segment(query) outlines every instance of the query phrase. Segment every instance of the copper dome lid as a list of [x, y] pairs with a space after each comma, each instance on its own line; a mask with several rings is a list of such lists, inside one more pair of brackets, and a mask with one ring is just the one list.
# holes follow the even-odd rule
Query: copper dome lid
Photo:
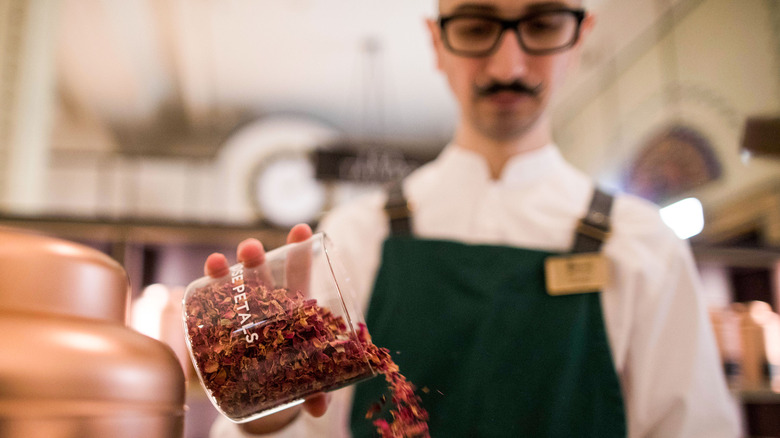
[[63, 240], [0, 226], [0, 312], [7, 311], [82, 317], [116, 322], [124, 324], [127, 306], [129, 285], [126, 273], [121, 265], [106, 255], [94, 249]]

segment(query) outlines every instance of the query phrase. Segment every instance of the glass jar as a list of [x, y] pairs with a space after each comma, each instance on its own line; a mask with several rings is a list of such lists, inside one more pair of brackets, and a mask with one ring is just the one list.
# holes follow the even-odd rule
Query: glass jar
[[219, 412], [234, 422], [250, 421], [298, 404], [312, 394], [330, 391], [374, 376], [378, 373], [371, 366], [364, 347], [367, 335], [361, 312], [355, 305], [350, 292], [348, 279], [327, 237], [320, 232], [304, 242], [289, 244], [268, 252], [263, 263], [255, 267], [246, 267], [241, 264], [233, 265], [226, 276], [219, 278], [203, 277], [191, 283], [186, 290], [183, 303], [184, 326], [188, 348], [196, 371], [207, 394]]

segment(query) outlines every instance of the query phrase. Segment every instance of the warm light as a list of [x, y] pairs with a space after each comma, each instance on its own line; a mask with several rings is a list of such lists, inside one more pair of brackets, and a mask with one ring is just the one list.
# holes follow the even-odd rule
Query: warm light
[[90, 351], [95, 352], [106, 352], [111, 350], [116, 347], [104, 336], [73, 330], [72, 331], [64, 330], [52, 334], [52, 336], [58, 339], [64, 345], [76, 350]]
[[169, 291], [166, 286], [159, 284], [153, 284], [146, 287], [139, 298], [134, 301], [131, 310], [130, 326], [137, 331], [148, 336], [156, 339], [160, 338], [161, 315], [169, 297]]
[[697, 198], [687, 198], [660, 209], [661, 219], [682, 239], [687, 239], [700, 233], [704, 227], [704, 220], [702, 204]]

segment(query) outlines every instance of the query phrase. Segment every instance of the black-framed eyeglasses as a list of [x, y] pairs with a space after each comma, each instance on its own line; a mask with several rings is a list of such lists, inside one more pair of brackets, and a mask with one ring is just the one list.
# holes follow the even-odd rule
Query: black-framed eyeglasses
[[514, 20], [505, 20], [495, 16], [473, 13], [458, 13], [447, 16], [441, 16], [438, 21], [442, 34], [442, 39], [446, 48], [457, 55], [472, 57], [481, 57], [490, 55], [497, 49], [502, 36], [507, 29], [512, 30], [517, 36], [519, 44], [526, 53], [533, 55], [545, 55], [565, 50], [575, 45], [579, 38], [581, 25], [586, 15], [586, 10], [561, 8], [530, 13]]

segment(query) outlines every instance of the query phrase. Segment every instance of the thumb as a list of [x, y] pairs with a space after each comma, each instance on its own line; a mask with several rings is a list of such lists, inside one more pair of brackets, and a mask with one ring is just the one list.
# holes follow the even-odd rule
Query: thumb
[[329, 403], [331, 398], [330, 394], [324, 393], [317, 393], [308, 398], [304, 403], [304, 408], [311, 416], [315, 417], [319, 417], [323, 416], [326, 412]]

